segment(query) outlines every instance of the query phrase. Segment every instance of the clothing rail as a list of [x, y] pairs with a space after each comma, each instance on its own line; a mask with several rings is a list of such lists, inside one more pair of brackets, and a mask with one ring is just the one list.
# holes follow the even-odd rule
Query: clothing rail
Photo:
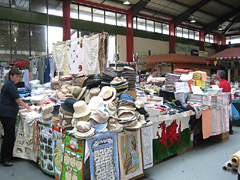
[[52, 54], [45, 54], [47, 55], [42, 55], [29, 57], [29, 59], [37, 58], [41, 57], [52, 56]]

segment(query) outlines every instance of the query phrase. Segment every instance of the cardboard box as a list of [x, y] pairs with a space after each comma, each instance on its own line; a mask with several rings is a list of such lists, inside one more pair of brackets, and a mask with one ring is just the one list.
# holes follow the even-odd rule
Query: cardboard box
[[132, 91], [127, 91], [126, 93], [132, 96], [134, 101], [136, 101], [136, 90], [130, 90]]

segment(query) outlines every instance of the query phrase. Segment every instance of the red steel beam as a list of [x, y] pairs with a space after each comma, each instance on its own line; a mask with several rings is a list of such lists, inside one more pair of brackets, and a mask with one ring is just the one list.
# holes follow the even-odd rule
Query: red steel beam
[[71, 26], [70, 11], [70, 6], [68, 2], [68, 0], [63, 0], [62, 6], [63, 10], [63, 41], [70, 40], [71, 38]]
[[169, 53], [176, 53], [176, 43], [175, 28], [173, 20], [171, 23], [170, 21], [169, 28]]
[[127, 28], [126, 41], [127, 45], [126, 43], [127, 51], [127, 62], [132, 62], [133, 60], [134, 44], [134, 38], [133, 25], [133, 21], [132, 16], [131, 9], [130, 9], [127, 14], [126, 18]]

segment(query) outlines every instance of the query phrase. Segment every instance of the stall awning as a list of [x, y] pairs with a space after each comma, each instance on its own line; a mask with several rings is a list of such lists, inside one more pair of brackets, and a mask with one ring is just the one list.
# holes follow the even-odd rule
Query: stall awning
[[205, 57], [193, 56], [189, 55], [175, 54], [160, 54], [162, 55], [157, 55], [147, 56], [141, 59], [140, 61], [146, 61], [146, 63], [147, 65], [159, 63], [164, 62], [178, 63], [195, 64], [206, 64], [206, 59]]
[[208, 62], [210, 60], [238, 60], [236, 59], [240, 60], [240, 48], [228, 48], [230, 49], [226, 49], [213, 55], [214, 56], [210, 56], [208, 59], [207, 57]]

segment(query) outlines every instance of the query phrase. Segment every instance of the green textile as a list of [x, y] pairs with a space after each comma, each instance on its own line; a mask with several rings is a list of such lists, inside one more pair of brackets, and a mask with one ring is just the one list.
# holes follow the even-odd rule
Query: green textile
[[178, 147], [178, 141], [175, 141], [174, 139], [174, 143], [172, 147], [168, 148], [167, 146], [171, 144], [168, 139], [166, 147], [165, 151], [164, 149], [163, 151], [164, 145], [160, 143], [159, 139], [153, 139], [153, 162], [155, 162], [166, 158], [179, 152], [185, 148], [191, 146], [190, 132], [189, 128], [185, 128], [180, 134], [180, 143]]

